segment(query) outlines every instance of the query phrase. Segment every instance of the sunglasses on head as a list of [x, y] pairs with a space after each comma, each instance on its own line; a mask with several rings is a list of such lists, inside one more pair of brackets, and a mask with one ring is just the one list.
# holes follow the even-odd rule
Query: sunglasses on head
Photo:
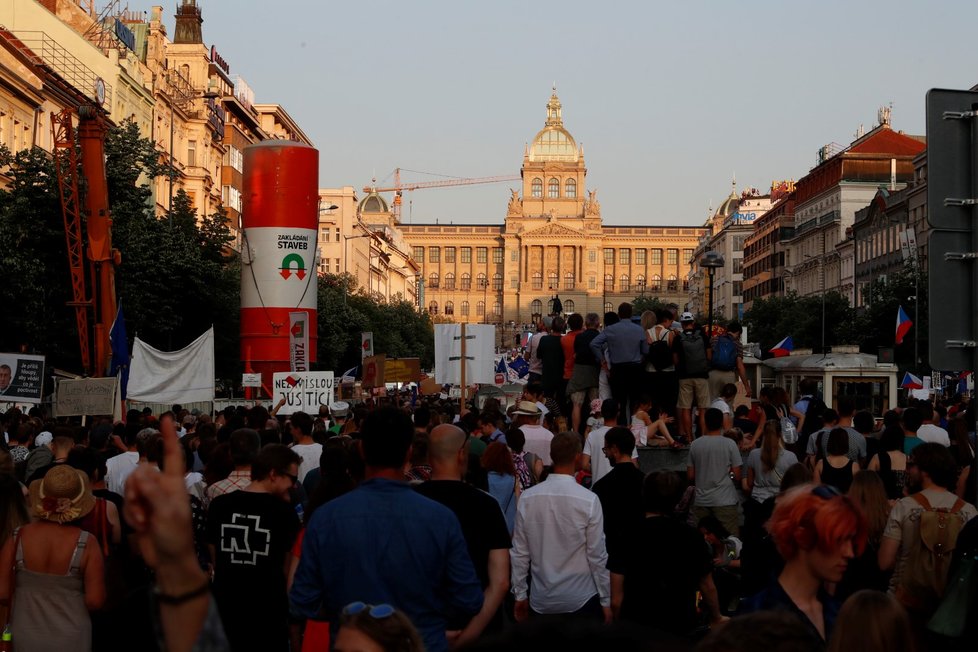
[[395, 608], [388, 604], [371, 605], [358, 601], [345, 606], [342, 612], [343, 616], [352, 616], [360, 613], [366, 610], [369, 616], [375, 619], [379, 619], [386, 618], [394, 614]]

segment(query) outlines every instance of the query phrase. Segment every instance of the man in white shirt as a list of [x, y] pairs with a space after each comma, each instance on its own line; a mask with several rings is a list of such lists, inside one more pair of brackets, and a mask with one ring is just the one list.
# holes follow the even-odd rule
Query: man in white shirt
[[721, 389], [719, 395], [712, 402], [709, 407], [720, 410], [723, 414], [723, 428], [725, 432], [733, 427], [734, 413], [732, 405], [737, 396], [738, 390], [736, 385], [732, 383], [727, 383]]
[[291, 449], [302, 458], [298, 473], [299, 483], [303, 481], [309, 471], [320, 466], [320, 458], [322, 454], [322, 445], [314, 441], [312, 437], [313, 420], [311, 416], [304, 412], [299, 411], [291, 415], [289, 422], [292, 436], [295, 442]]
[[524, 434], [525, 438], [524, 451], [537, 455], [543, 461], [544, 467], [552, 464], [550, 453], [551, 441], [554, 436], [551, 431], [539, 424], [542, 412], [536, 403], [528, 401], [520, 401], [517, 405], [517, 409], [512, 413], [516, 420], [516, 424]]
[[138, 441], [145, 440], [160, 432], [152, 428], [140, 428], [138, 423], [128, 423], [125, 434], [125, 443], [127, 447], [127, 451], [108, 459], [106, 463], [106, 475], [105, 480], [107, 489], [119, 495], [124, 497], [126, 480], [135, 469], [140, 461], [140, 454], [138, 450]]
[[946, 447], [950, 447], [950, 440], [948, 432], [943, 428], [938, 425], [940, 418], [935, 412], [932, 405], [929, 401], [919, 401], [918, 406], [923, 422], [917, 432], [917, 437], [926, 443], [938, 443]]
[[[601, 407], [601, 414], [604, 424], [591, 429], [587, 435], [582, 456], [582, 468], [591, 472], [591, 487], [611, 471], [613, 465], [604, 452], [606, 435], [610, 429], [617, 426], [618, 404], [614, 398], [603, 400]], [[637, 460], [637, 453], [633, 447], [631, 457]]]
[[[580, 438], [574, 433], [561, 433], [553, 437], [550, 454], [554, 469], [545, 481], [530, 488], [523, 493], [518, 504], [511, 555], [512, 575], [512, 591], [516, 600], [513, 614], [519, 623], [532, 616], [571, 615], [592, 618], [610, 624], [612, 617], [610, 602], [610, 583], [601, 504], [597, 496], [577, 483], [573, 476], [580, 467], [582, 454]], [[532, 593], [528, 588], [527, 574], [531, 576]]]

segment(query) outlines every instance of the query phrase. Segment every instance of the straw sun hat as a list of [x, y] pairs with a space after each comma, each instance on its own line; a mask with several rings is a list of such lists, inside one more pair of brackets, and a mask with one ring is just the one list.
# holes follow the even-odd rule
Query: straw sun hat
[[44, 477], [31, 483], [29, 491], [31, 509], [37, 518], [61, 524], [74, 521], [87, 515], [94, 507], [96, 500], [91, 491], [86, 477], [79, 471], [65, 464], [60, 464], [48, 470]]

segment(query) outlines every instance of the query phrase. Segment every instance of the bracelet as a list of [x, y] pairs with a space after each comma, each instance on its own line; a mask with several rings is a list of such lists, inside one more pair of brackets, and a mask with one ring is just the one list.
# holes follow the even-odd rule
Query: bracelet
[[181, 594], [174, 595], [163, 593], [160, 589], [158, 585], [154, 586], [153, 592], [158, 602], [167, 605], [179, 605], [188, 601], [206, 594], [210, 591], [210, 584], [209, 580], [205, 580], [201, 586]]

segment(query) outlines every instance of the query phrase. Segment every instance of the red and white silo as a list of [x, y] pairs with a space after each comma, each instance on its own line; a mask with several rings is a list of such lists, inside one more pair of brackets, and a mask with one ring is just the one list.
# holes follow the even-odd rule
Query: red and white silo
[[319, 150], [300, 143], [278, 140], [263, 142], [246, 147], [243, 154], [243, 178], [241, 296], [241, 354], [246, 366], [261, 374], [266, 387], [271, 386], [271, 373], [290, 370], [290, 312], [308, 312], [309, 362], [316, 362], [317, 338], [317, 306], [318, 162]]

